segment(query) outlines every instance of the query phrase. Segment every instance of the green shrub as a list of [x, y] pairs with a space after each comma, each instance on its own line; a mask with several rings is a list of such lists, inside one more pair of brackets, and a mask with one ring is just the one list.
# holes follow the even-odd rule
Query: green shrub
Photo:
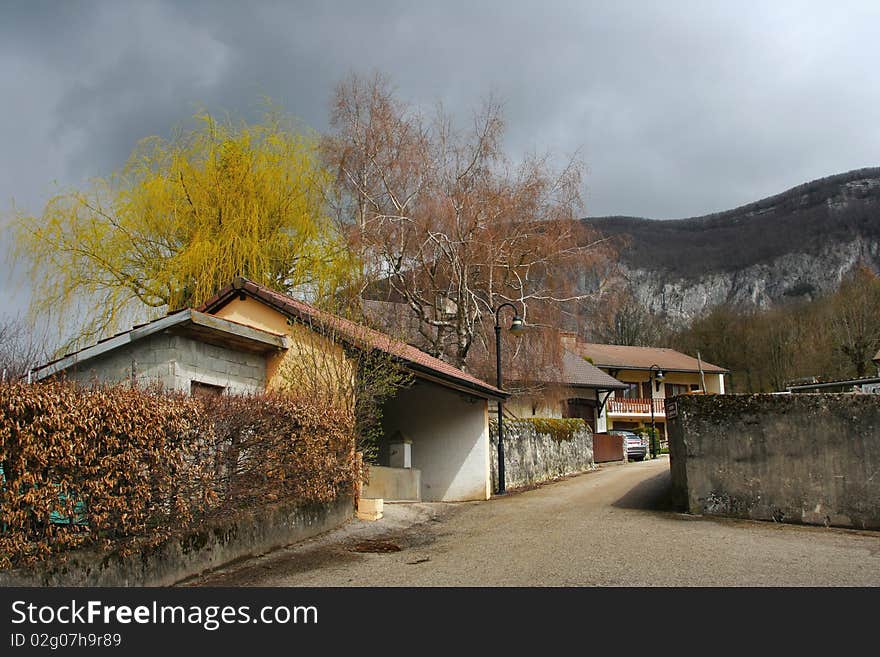
[[569, 441], [573, 439], [576, 432], [585, 429], [586, 426], [583, 420], [579, 418], [567, 418], [563, 419], [551, 418], [529, 418], [523, 421], [530, 423], [535, 428], [536, 432], [549, 435], [556, 441]]

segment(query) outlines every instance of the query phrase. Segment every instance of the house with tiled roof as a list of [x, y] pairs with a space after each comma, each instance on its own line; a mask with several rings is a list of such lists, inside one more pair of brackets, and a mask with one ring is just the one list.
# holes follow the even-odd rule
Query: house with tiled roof
[[238, 394], [297, 385], [288, 375], [291, 362], [319, 352], [324, 360], [311, 361], [325, 376], [326, 385], [345, 390], [346, 386], [334, 385], [333, 377], [351, 376], [351, 350], [377, 350], [398, 364], [410, 375], [411, 382], [383, 404], [383, 441], [379, 448], [380, 464], [373, 468], [366, 497], [436, 501], [487, 500], [491, 493], [488, 402], [507, 399], [507, 393], [463, 371], [387, 335], [239, 277], [199, 308], [183, 310], [117, 335], [35, 369], [31, 375], [37, 380], [59, 375], [82, 382], [161, 384], [164, 388], [195, 394]]
[[660, 438], [665, 440], [666, 400], [678, 395], [700, 393], [721, 394], [725, 392], [724, 376], [728, 370], [671, 349], [587, 343], [572, 333], [561, 333], [562, 355], [560, 363], [533, 377], [538, 384], [534, 392], [516, 394], [506, 403], [506, 408], [517, 417], [581, 418], [595, 432], [605, 432], [616, 429], [637, 429], [650, 425], [652, 416]]
[[506, 408], [512, 415], [523, 419], [533, 417], [556, 418], [582, 418], [593, 432], [606, 430], [601, 421], [604, 405], [615, 392], [622, 392], [627, 389], [627, 385], [595, 366], [571, 349], [563, 346], [559, 363], [545, 368], [540, 374], [533, 374], [532, 389], [513, 395], [506, 404]]
[[652, 417], [662, 441], [666, 438], [667, 400], [683, 394], [724, 394], [726, 369], [672, 349], [663, 348], [599, 344], [582, 341], [572, 333], [563, 337], [567, 348], [597, 368], [625, 384], [625, 389], [613, 391], [603, 406], [599, 424], [603, 430], [632, 429], [650, 425]]

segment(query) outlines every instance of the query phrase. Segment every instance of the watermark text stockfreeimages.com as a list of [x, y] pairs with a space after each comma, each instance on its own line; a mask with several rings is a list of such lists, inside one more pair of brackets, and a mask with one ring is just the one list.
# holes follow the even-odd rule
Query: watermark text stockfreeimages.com
[[250, 605], [178, 605], [153, 603], [139, 605], [107, 604], [99, 600], [80, 602], [75, 600], [59, 604], [37, 604], [21, 600], [11, 602], [12, 625], [92, 625], [167, 624], [200, 626], [209, 631], [217, 630], [224, 625], [247, 624], [318, 624], [318, 610], [314, 605], [304, 606], [268, 605], [253, 610]]

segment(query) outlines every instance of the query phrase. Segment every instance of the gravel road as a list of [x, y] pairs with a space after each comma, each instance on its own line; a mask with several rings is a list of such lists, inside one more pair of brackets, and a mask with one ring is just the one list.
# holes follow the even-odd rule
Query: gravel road
[[669, 462], [665, 459], [611, 466], [531, 490], [473, 503], [449, 504], [386, 504], [386, 517], [375, 523], [354, 520], [338, 531], [219, 570], [185, 584], [211, 586], [695, 586], [880, 586], [880, 533], [693, 517], [668, 510]]

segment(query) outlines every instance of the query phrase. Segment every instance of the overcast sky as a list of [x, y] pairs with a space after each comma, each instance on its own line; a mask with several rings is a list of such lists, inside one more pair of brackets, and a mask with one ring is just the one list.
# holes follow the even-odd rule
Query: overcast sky
[[[406, 100], [426, 105], [438, 100], [463, 117], [490, 92], [504, 100], [508, 128], [506, 145], [512, 157], [534, 149], [568, 155], [579, 149], [588, 167], [585, 191], [586, 215], [621, 214], [673, 219], [731, 208], [815, 178], [880, 163], [880, 2], [683, 1], [629, 2], [424, 1], [282, 2], [39, 2], [32, 0], [0, 0], [0, 208], [38, 212], [55, 185], [70, 186], [120, 167], [138, 140], [153, 133], [166, 136], [200, 106], [256, 119], [261, 96], [269, 96], [314, 129], [325, 129], [333, 85], [349, 72], [385, 71]], [[28, 293], [4, 272], [0, 289], [13, 309], [25, 303]]]

